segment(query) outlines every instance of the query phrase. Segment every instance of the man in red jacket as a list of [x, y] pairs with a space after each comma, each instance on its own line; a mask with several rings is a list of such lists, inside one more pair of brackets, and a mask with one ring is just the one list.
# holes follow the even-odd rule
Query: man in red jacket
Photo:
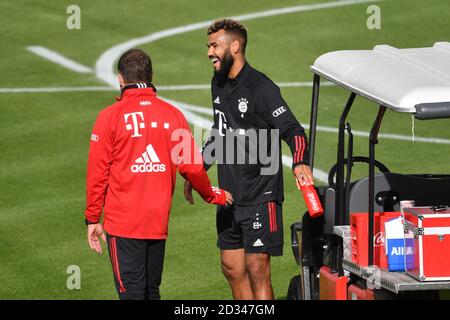
[[[100, 112], [95, 123], [91, 137], [87, 174], [86, 198], [87, 202], [85, 214], [88, 240], [91, 249], [101, 254], [102, 250], [99, 237], [107, 242], [118, 294], [120, 299], [160, 299], [159, 289], [163, 266], [165, 243], [167, 237], [169, 213], [176, 180], [176, 170], [189, 181], [206, 202], [225, 206], [232, 203], [232, 196], [227, 191], [212, 187], [203, 165], [202, 157], [192, 137], [191, 131], [183, 114], [173, 106], [159, 99], [152, 84], [152, 67], [150, 57], [140, 49], [131, 49], [122, 55], [118, 63], [119, 80], [121, 88], [121, 95], [117, 102]], [[104, 215], [103, 227], [100, 222], [103, 209]]]

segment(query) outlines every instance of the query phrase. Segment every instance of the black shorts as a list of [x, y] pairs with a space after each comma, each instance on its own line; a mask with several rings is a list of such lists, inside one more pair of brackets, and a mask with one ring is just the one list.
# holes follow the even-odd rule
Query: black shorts
[[217, 213], [217, 219], [218, 247], [223, 250], [231, 250], [244, 248], [246, 253], [267, 253], [273, 256], [281, 256], [283, 253], [283, 246], [284, 242], [283, 237], [282, 205], [272, 201], [248, 206], [241, 206], [233, 204], [232, 206], [218, 206]]

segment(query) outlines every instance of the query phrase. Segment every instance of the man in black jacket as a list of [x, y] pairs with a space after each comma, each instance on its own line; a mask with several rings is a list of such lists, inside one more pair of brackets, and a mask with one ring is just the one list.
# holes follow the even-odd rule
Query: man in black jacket
[[[245, 51], [247, 40], [247, 29], [235, 20], [225, 19], [216, 21], [208, 28], [208, 56], [214, 66], [214, 74], [211, 85], [214, 114], [214, 123], [211, 135], [203, 147], [203, 153], [206, 170], [217, 160], [219, 187], [231, 191], [234, 197], [234, 205], [227, 207], [219, 206], [217, 212], [218, 246], [221, 250], [221, 258], [222, 270], [230, 285], [234, 299], [274, 299], [270, 273], [270, 256], [281, 256], [283, 247], [282, 203], [284, 199], [281, 160], [280, 139], [284, 140], [289, 146], [293, 155], [293, 173], [299, 183], [313, 183], [312, 173], [307, 163], [307, 139], [303, 129], [281, 96], [279, 88], [266, 76], [253, 68], [246, 62]], [[193, 203], [190, 183], [185, 183], [185, 195], [187, 200]]]

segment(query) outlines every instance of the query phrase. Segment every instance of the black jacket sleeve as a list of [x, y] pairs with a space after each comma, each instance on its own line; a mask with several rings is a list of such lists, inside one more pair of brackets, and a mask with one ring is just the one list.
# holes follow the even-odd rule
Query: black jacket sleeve
[[[203, 157], [204, 165], [205, 170], [208, 171], [210, 167], [214, 164], [215, 160], [215, 149], [214, 149], [210, 151], [208, 147], [215, 147], [210, 145], [214, 142], [215, 138], [214, 137], [214, 133], [216, 129], [217, 131], [218, 125], [217, 117], [215, 115], [214, 107], [213, 110], [213, 123], [209, 137], [206, 139], [201, 148], [201, 152]], [[215, 78], [214, 76], [211, 83], [211, 87], [213, 87], [215, 82]], [[211, 103], [214, 105], [214, 102]], [[213, 98], [213, 93], [212, 96]]]
[[[209, 137], [206, 139], [201, 148], [201, 152], [203, 157], [204, 165], [205, 170], [208, 171], [210, 167], [214, 164], [215, 160], [215, 150], [211, 150], [213, 151], [207, 155], [205, 154], [205, 150], [208, 150], [208, 146], [210, 146], [214, 141], [214, 137], [212, 133], [211, 133]], [[215, 130], [213, 124], [212, 130]]]
[[308, 158], [307, 137], [303, 128], [297, 120], [287, 104], [282, 97], [279, 89], [274, 83], [260, 88], [256, 94], [258, 103], [257, 108], [257, 113], [269, 124], [271, 128], [278, 129], [280, 136], [289, 146], [293, 156], [293, 168], [300, 164], [307, 164]]

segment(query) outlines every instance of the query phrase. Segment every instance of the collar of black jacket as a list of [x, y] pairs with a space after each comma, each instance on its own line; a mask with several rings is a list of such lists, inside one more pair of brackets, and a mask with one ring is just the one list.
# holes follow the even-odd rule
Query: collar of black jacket
[[141, 92], [141, 90], [135, 91], [135, 89], [145, 89], [147, 90], [142, 90], [142, 93], [147, 93], [151, 92], [151, 95], [156, 95], [157, 90], [156, 89], [152, 83], [133, 83], [135, 84], [131, 84], [124, 86], [121, 90], [121, 94], [120, 96], [115, 98], [116, 101], [120, 101], [122, 99], [124, 95], [130, 96], [131, 92]]
[[137, 83], [131, 84], [124, 86], [121, 90], [121, 94], [123, 94], [125, 90], [138, 88], [139, 89], [152, 88], [156, 93], [157, 91], [153, 84], [151, 83], [147, 83], [143, 82], [141, 83]]
[[231, 81], [235, 81], [240, 82], [245, 79], [245, 78], [249, 72], [251, 68], [247, 61], [246, 60], [242, 68], [238, 74], [234, 79], [228, 79]]
[[250, 71], [251, 70], [251, 66], [249, 65], [247, 61], [246, 61], [236, 77], [234, 78], [226, 78], [218, 76], [217, 81], [222, 85], [226, 83], [228, 83], [232, 85], [234, 84], [241, 83], [246, 77]]

